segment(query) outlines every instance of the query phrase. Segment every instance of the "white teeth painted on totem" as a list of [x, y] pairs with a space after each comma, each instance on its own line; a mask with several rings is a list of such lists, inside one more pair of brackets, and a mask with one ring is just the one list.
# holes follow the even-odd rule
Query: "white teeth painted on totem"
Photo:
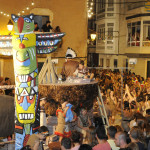
[[27, 114], [25, 114], [25, 121], [27, 118]]
[[26, 75], [25, 80], [26, 83], [28, 79], [28, 77], [30, 75]]
[[27, 114], [21, 113], [23, 114], [19, 114], [19, 119], [22, 120], [30, 120], [34, 118], [34, 114]]
[[27, 80], [29, 75], [18, 75], [19, 81], [22, 82], [27, 82]]
[[35, 115], [31, 114], [31, 118], [35, 117], [33, 116]]
[[28, 114], [28, 119], [31, 119], [31, 114]]
[[22, 120], [22, 114], [19, 114], [19, 119]]

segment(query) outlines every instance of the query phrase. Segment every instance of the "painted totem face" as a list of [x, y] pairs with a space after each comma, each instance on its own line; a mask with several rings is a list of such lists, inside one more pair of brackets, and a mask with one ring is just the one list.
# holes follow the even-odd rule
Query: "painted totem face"
[[17, 117], [20, 123], [27, 124], [34, 123], [35, 119], [36, 109], [38, 97], [38, 71], [37, 67], [36, 50], [35, 46], [36, 44], [36, 37], [34, 33], [32, 33], [34, 29], [33, 14], [31, 14], [31, 15], [19, 17], [15, 15], [11, 15], [14, 22], [14, 27], [16, 32], [12, 39], [13, 49], [13, 58], [14, 62], [15, 78], [16, 86], [15, 90], [16, 110]]
[[13, 14], [12, 13], [11, 17], [14, 22], [14, 28], [16, 33], [22, 33], [33, 32], [34, 28], [34, 20], [33, 19], [34, 15], [33, 14], [27, 15], [29, 16], [24, 16], [20, 17]]

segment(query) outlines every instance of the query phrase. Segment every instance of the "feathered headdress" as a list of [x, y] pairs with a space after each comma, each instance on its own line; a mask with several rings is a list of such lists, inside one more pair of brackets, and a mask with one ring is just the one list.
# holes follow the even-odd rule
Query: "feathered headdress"
[[68, 47], [66, 54], [66, 58], [75, 58], [77, 55], [74, 50], [71, 49], [73, 48]]

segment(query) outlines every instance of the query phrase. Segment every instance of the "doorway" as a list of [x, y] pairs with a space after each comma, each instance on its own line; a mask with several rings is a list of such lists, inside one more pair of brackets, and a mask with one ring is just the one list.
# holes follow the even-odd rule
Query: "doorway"
[[150, 77], [150, 61], [147, 61], [147, 77]]

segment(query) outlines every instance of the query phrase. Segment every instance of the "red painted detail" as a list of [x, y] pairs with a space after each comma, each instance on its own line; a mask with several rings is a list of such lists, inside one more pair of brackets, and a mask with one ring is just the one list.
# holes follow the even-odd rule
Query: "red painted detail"
[[30, 76], [28, 76], [27, 82], [31, 81], [32, 79], [32, 77]]
[[40, 126], [39, 126], [35, 128], [32, 129], [35, 130], [40, 128]]
[[23, 142], [23, 146], [27, 146], [26, 145], [30, 136], [30, 134], [27, 134], [27, 136], [26, 134]]
[[16, 25], [18, 25], [18, 29], [19, 33], [21, 33], [23, 29], [24, 24], [24, 20], [21, 16], [18, 20], [18, 24]]
[[16, 58], [19, 62], [24, 62], [29, 59], [28, 57], [26, 60], [22, 61], [21, 61]]
[[19, 46], [19, 48], [24, 49], [25, 47], [26, 46], [22, 43], [20, 43]]
[[15, 125], [15, 128], [18, 129], [23, 129], [23, 127]]

